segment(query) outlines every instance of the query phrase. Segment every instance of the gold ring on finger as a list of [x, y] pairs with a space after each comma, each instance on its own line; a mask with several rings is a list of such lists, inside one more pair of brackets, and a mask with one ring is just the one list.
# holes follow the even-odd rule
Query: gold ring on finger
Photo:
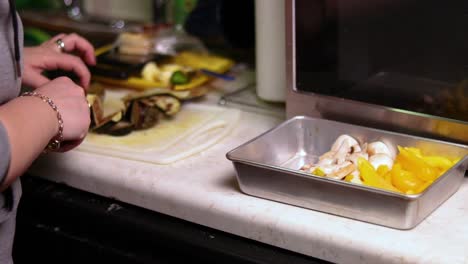
[[65, 49], [65, 45], [64, 41], [60, 38], [56, 40], [56, 44], [61, 52], [63, 52]]

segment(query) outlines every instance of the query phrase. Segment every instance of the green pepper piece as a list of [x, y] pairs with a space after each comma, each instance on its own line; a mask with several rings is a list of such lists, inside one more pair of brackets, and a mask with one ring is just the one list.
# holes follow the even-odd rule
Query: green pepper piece
[[179, 70], [180, 71], [175, 71], [171, 76], [170, 80], [171, 84], [178, 85], [185, 84], [189, 82], [189, 80], [188, 76], [181, 71]]

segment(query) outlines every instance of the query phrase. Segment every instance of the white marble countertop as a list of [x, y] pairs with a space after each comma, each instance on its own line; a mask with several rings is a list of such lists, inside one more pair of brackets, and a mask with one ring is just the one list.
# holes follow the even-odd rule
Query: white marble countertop
[[112, 197], [122, 201], [172, 216], [300, 253], [338, 263], [468, 263], [468, 179], [465, 178], [462, 187], [439, 208], [414, 229], [406, 231], [396, 230], [258, 198], [243, 194], [238, 186], [234, 169], [231, 162], [225, 158], [225, 153], [274, 126], [279, 121], [272, 117], [243, 112], [240, 124], [227, 138], [201, 153], [170, 165], [158, 165], [135, 161], [130, 161], [78, 151], [73, 151], [63, 154], [50, 154], [39, 159], [30, 169], [31, 174], [107, 197]]

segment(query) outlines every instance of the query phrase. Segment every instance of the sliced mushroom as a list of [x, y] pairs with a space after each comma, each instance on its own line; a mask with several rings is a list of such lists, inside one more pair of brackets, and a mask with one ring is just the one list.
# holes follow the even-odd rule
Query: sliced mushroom
[[337, 179], [342, 179], [346, 176], [353, 172], [356, 168], [356, 166], [352, 163], [348, 161], [347, 161], [342, 164], [338, 165], [337, 165], [335, 169], [330, 173], [325, 176], [327, 177]]
[[334, 151], [330, 151], [323, 154], [323, 155], [319, 157], [319, 161], [318, 161], [317, 165], [330, 165], [335, 163], [336, 157], [335, 159], [336, 152]]
[[362, 150], [360, 146], [358, 145], [360, 144], [355, 144], [351, 146], [350, 150], [350, 154], [357, 153], [357, 152], [361, 152]]
[[336, 151], [335, 157], [336, 161], [337, 164], [341, 164], [346, 161], [347, 158], [352, 149], [351, 147], [354, 142], [353, 142], [350, 140], [344, 139], [341, 144]]
[[353, 164], [357, 164], [357, 159], [360, 157], [365, 158], [363, 159], [368, 160], [369, 157], [367, 153], [365, 152], [356, 152], [352, 154], [348, 157], [348, 161], [349, 159]]
[[352, 146], [358, 144], [360, 144], [354, 138], [348, 135], [344, 134], [342, 135], [341, 135], [336, 139], [331, 148], [331, 151], [338, 151], [338, 150], [342, 145], [345, 141], [348, 146]]
[[389, 168], [387, 169], [392, 169], [394, 162], [394, 160], [388, 155], [380, 153], [370, 156], [369, 161], [374, 168], [375, 169], [377, 170], [379, 166], [384, 165], [385, 165]]
[[317, 164], [317, 165], [322, 166], [327, 165], [331, 165], [335, 164], [335, 160], [336, 162], [335, 158], [323, 158], [325, 159], [320, 159], [320, 160]]
[[334, 158], [334, 157], [336, 153], [336, 151], [330, 151], [325, 153], [319, 157], [319, 160], [326, 159], [330, 159]]
[[376, 154], [385, 154], [392, 158], [393, 160], [395, 157], [395, 155], [389, 147], [384, 143], [380, 141], [374, 141], [376, 142], [369, 143], [367, 147], [367, 151], [370, 157]]

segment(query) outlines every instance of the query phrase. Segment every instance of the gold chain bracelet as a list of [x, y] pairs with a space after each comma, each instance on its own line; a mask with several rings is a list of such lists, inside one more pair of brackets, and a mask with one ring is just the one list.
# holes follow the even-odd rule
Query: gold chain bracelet
[[45, 152], [55, 151], [59, 149], [62, 141], [63, 139], [63, 127], [64, 129], [63, 121], [62, 117], [57, 107], [53, 101], [48, 97], [44, 95], [40, 94], [36, 92], [26, 92], [21, 95], [22, 96], [34, 96], [39, 98], [43, 101], [47, 103], [56, 113], [56, 114], [58, 121], [59, 129], [58, 127], [58, 132], [49, 142], [44, 151]]

